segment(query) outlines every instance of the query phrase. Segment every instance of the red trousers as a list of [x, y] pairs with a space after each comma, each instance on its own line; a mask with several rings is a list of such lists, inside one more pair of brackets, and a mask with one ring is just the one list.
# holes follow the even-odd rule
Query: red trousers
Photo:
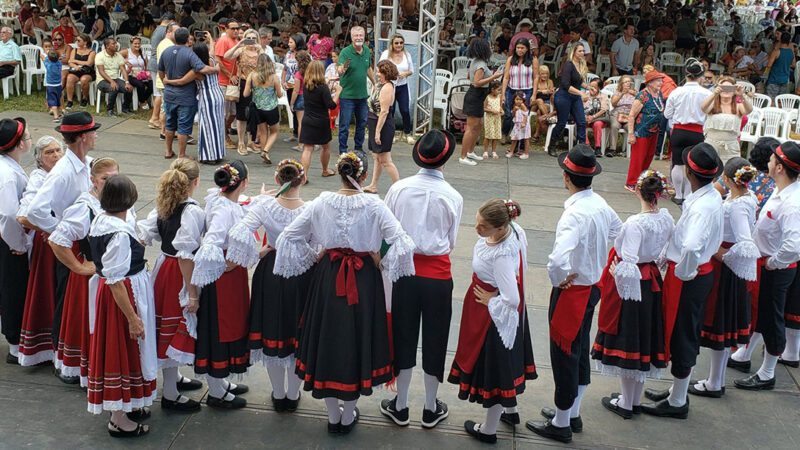
[[[602, 129], [607, 125], [602, 121], [599, 120], [586, 125], [593, 130], [594, 142], [594, 148], [600, 148], [602, 141]], [[590, 145], [589, 137], [587, 132], [586, 140], [586, 144]]]
[[636, 185], [639, 177], [643, 171], [649, 168], [653, 160], [656, 150], [656, 146], [659, 134], [655, 133], [648, 137], [637, 137], [635, 142], [631, 148], [631, 153], [626, 185], [631, 186]]

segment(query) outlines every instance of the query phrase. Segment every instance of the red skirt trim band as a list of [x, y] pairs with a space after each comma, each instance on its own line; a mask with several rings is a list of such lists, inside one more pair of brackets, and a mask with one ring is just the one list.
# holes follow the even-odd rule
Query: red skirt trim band
[[452, 279], [450, 255], [430, 255], [414, 254], [414, 258], [415, 272], [416, 276], [425, 278], [443, 280], [448, 280]]
[[[522, 375], [513, 380], [514, 388], [512, 389], [505, 389], [497, 388], [489, 390], [472, 386], [469, 383], [459, 382], [459, 391], [463, 393], [468, 393], [470, 397], [480, 397], [486, 400], [494, 397], [513, 398], [518, 395], [517, 388], [525, 384], [526, 379], [525, 375]], [[461, 378], [464, 372], [460, 371], [456, 367], [452, 367], [450, 374], [452, 377]], [[532, 373], [529, 366], [525, 368], [525, 373]], [[535, 372], [535, 367], [532, 371]]]
[[[224, 369], [230, 366], [244, 366], [248, 365], [249, 361], [249, 354], [246, 354], [245, 356], [230, 358], [229, 361], [210, 361], [210, 367], [214, 369]], [[194, 365], [198, 368], [209, 368], [209, 359], [195, 359]]]
[[729, 332], [722, 334], [718, 334], [709, 332], [705, 330], [701, 330], [700, 337], [717, 342], [734, 341], [738, 340], [739, 337], [750, 336], [750, 328], [745, 329], [740, 329], [735, 332]]
[[[651, 363], [653, 358], [652, 355], [642, 355], [638, 352], [627, 352], [622, 350], [607, 348], [596, 342], [593, 345], [593, 350], [607, 356], [633, 361], [645, 363]], [[656, 361], [667, 362], [667, 355], [663, 353], [660, 353], [655, 356]]]
[[357, 383], [345, 383], [333, 381], [314, 380], [311, 374], [306, 373], [306, 366], [301, 360], [297, 359], [296, 364], [297, 369], [301, 372], [304, 382], [312, 382], [314, 389], [321, 390], [332, 390], [346, 392], [356, 392], [362, 389], [371, 389], [373, 386], [373, 379], [385, 376], [392, 373], [392, 365], [390, 364], [380, 368], [372, 370], [370, 379], [364, 379]]
[[261, 343], [264, 348], [274, 349], [293, 348], [298, 348], [298, 340], [295, 338], [291, 338], [284, 340], [276, 340], [268, 339], [264, 339], [261, 332], [250, 332], [247, 339], [251, 342], [256, 341]]

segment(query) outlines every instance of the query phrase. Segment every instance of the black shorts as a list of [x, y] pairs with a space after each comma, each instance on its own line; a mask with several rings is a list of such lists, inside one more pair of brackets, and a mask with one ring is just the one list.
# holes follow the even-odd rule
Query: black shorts
[[280, 114], [277, 107], [270, 110], [265, 110], [255, 109], [257, 112], [257, 116], [258, 124], [266, 123], [268, 126], [272, 126], [278, 124], [280, 120]]
[[367, 122], [368, 132], [368, 147], [371, 152], [376, 153], [385, 153], [391, 151], [395, 132], [394, 117], [393, 113], [389, 113], [381, 130], [380, 136], [381, 142], [379, 146], [375, 141], [375, 137], [378, 119], [373, 113], [369, 113]]
[[478, 88], [471, 86], [466, 93], [464, 97], [463, 113], [469, 117], [477, 117], [482, 119], [484, 115], [484, 102], [488, 94], [488, 88]]
[[672, 166], [684, 165], [683, 156], [685, 149], [692, 147], [704, 141], [704, 137], [703, 133], [699, 133], [694, 131], [677, 128], [673, 128], [670, 137], [670, 143]]

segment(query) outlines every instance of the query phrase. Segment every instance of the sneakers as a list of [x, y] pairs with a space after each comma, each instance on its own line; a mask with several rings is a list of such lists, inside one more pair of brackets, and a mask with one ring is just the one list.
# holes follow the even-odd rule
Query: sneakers
[[66, 104], [65, 109], [70, 110], [73, 108], [73, 101], [67, 101]]
[[89, 100], [87, 98], [83, 98], [80, 102], [80, 106], [85, 108], [86, 107], [89, 105]]
[[390, 400], [382, 400], [380, 406], [381, 413], [392, 420], [396, 424], [399, 426], [406, 426], [410, 424], [409, 413], [409, 408], [407, 407], [399, 411], [396, 406], [397, 397]]
[[423, 409], [423, 412], [421, 425], [425, 428], [432, 428], [436, 426], [441, 421], [448, 417], [449, 413], [447, 404], [437, 398], [436, 403], [436, 411], [431, 411], [427, 409]]
[[415, 145], [416, 141], [416, 140], [413, 135], [406, 135], [406, 140], [407, 144], [411, 145]]
[[187, 140], [187, 145], [196, 145], [197, 143], [196, 139], [191, 136], [189, 136]]
[[292, 142], [296, 142], [297, 140], [297, 138], [292, 135], [288, 137], [283, 139], [283, 142], [287, 143]]
[[473, 152], [469, 152], [466, 156], [468, 158], [477, 161], [482, 161], [483, 159], [484, 158], [480, 156]]
[[476, 166], [477, 164], [478, 163], [468, 158], [460, 158], [458, 159], [459, 163], [471, 166]]

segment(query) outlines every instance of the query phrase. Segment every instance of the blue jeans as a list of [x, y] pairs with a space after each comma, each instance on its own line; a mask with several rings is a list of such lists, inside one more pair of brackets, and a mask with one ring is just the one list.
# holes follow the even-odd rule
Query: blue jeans
[[411, 135], [413, 124], [411, 119], [410, 110], [410, 101], [409, 97], [408, 84], [397, 86], [395, 90], [395, 103], [399, 108], [403, 123], [403, 130], [406, 135]]
[[347, 143], [349, 135], [349, 128], [352, 116], [355, 114], [356, 121], [355, 123], [354, 150], [363, 151], [368, 112], [367, 99], [346, 99], [340, 98], [339, 133], [338, 131], [339, 153], [345, 153], [348, 149]]
[[178, 105], [173, 103], [164, 102], [165, 108], [165, 127], [166, 131], [175, 132], [179, 135], [183, 135], [190, 136], [192, 131], [194, 118], [198, 109], [198, 105], [196, 104], [189, 106]]
[[504, 136], [509, 134], [513, 127], [512, 112], [514, 104], [514, 98], [517, 92], [524, 92], [526, 100], [524, 104], [530, 109], [532, 89], [524, 89], [518, 90], [507, 88], [505, 98], [505, 104], [503, 109], [502, 132]]
[[583, 104], [581, 96], [571, 94], [563, 89], [559, 89], [555, 94], [554, 101], [557, 114], [557, 123], [553, 130], [551, 138], [551, 142], [555, 142], [560, 139], [570, 117], [574, 119], [577, 130], [577, 143], [585, 143], [586, 139], [586, 122]]

